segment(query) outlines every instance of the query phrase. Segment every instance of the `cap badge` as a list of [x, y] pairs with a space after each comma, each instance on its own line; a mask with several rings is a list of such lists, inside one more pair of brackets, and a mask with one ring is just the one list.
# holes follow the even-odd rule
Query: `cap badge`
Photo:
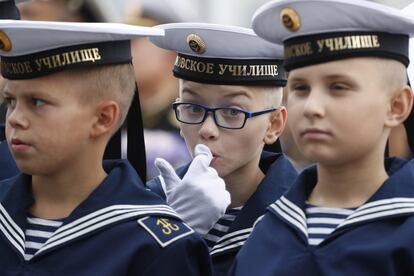
[[281, 10], [280, 17], [283, 24], [289, 31], [294, 32], [298, 31], [301, 25], [301, 23], [299, 15], [294, 9], [290, 8], [285, 8]]
[[6, 33], [2, 31], [0, 31], [0, 50], [6, 52], [10, 51], [12, 47], [12, 44], [10, 39]]
[[198, 54], [203, 54], [206, 50], [206, 48], [205, 43], [201, 37], [195, 34], [189, 34], [187, 37], [187, 42], [192, 51]]

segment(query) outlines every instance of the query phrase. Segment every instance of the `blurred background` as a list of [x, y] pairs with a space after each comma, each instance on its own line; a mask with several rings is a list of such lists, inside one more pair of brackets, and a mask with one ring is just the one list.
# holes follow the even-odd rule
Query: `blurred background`
[[[248, 27], [254, 11], [269, 0], [32, 0], [18, 4], [22, 19], [35, 20], [94, 22], [113, 22], [152, 26], [159, 24], [174, 22], [188, 22], [193, 21], [226, 24]], [[171, 72], [175, 57], [175, 53], [159, 49], [151, 44], [147, 39], [142, 38], [132, 42], [133, 56], [133, 63], [136, 73], [144, 120], [144, 134], [146, 142], [148, 177], [151, 178], [158, 174], [153, 165], [154, 159], [158, 157], [162, 157], [169, 161], [175, 167], [181, 166], [191, 159], [183, 139], [179, 134], [178, 125], [172, 112], [171, 103], [178, 97], [178, 81], [173, 77]], [[403, 8], [413, 0], [382, 0], [378, 2], [398, 8]], [[0, 124], [2, 119], [1, 110], [0, 111]]]
[[[70, 21], [76, 20], [122, 22], [137, 16], [141, 16], [164, 23], [180, 21], [199, 21], [224, 24], [230, 24], [248, 27], [252, 16], [255, 10], [270, 0], [163, 0], [32, 0], [26, 3], [19, 4], [19, 8], [23, 8], [23, 17], [29, 17], [34, 20], [55, 19]], [[377, 2], [398, 8], [402, 8], [414, 1], [411, 0], [378, 0], [372, 2]], [[64, 11], [67, 8], [68, 12]]]

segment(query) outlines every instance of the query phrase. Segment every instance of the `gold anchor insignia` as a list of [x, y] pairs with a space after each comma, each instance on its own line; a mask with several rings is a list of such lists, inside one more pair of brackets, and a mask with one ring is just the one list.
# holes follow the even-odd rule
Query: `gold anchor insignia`
[[12, 44], [10, 39], [6, 33], [2, 31], [0, 31], [0, 50], [7, 52], [11, 50], [12, 48]]
[[195, 34], [189, 34], [187, 37], [187, 42], [189, 46], [192, 51], [199, 54], [203, 54], [206, 50], [206, 46], [205, 43], [201, 37]]
[[168, 219], [164, 218], [160, 218], [159, 220], [158, 218], [156, 224], [159, 225], [160, 225], [163, 227], [162, 232], [166, 235], [170, 235], [174, 230], [174, 232], [179, 230], [180, 229], [178, 225], [174, 224], [171, 224]]
[[283, 24], [289, 31], [294, 32], [298, 31], [301, 25], [301, 21], [299, 15], [294, 9], [290, 8], [285, 8], [281, 10], [280, 17]]

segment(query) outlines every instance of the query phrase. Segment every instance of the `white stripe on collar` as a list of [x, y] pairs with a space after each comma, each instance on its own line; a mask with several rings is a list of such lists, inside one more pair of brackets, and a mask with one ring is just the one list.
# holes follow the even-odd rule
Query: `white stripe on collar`
[[357, 210], [358, 211], [371, 208], [376, 206], [383, 205], [394, 204], [392, 203], [414, 202], [414, 198], [396, 197], [392, 198], [390, 198], [379, 200], [373, 201], [365, 204], [359, 207]]
[[239, 230], [229, 233], [228, 233], [222, 236], [217, 242], [218, 243], [222, 242], [226, 240], [235, 236], [241, 235], [252, 231], [253, 228], [246, 228], [244, 229]]
[[[242, 238], [247, 239], [251, 232], [252, 232], [253, 228], [245, 228], [247, 229], [243, 229], [229, 233], [221, 237], [216, 243], [213, 247], [210, 252], [211, 255], [215, 253], [216, 250], [222, 248], [222, 247], [232, 243], [241, 239]], [[219, 252], [223, 251], [224, 250], [220, 250]]]
[[410, 213], [414, 215], [414, 205], [413, 203], [411, 207], [399, 208], [394, 208], [390, 210], [373, 213], [351, 219], [347, 219], [336, 228], [338, 228], [363, 221], [366, 221], [378, 218], [384, 217], [388, 217], [401, 214], [410, 214]]
[[304, 222], [303, 225], [306, 226], [306, 216], [302, 209], [297, 206], [293, 203], [283, 196], [280, 199], [283, 203], [295, 212], [301, 217], [303, 222]]
[[210, 253], [210, 255], [213, 255], [227, 250], [243, 246], [246, 241], [248, 237], [248, 235], [246, 238], [240, 241], [233, 244], [231, 244], [225, 247], [214, 250], [213, 249]]
[[24, 256], [25, 241], [25, 237], [23, 231], [14, 221], [10, 216], [1, 203], [0, 204], [0, 230], [15, 248]]
[[[155, 213], [159, 214], [163, 214], [179, 218], [179, 216], [169, 207], [165, 205], [151, 205], [147, 206], [139, 205], [134, 206], [132, 205], [115, 205], [100, 210], [90, 214], [60, 228], [53, 235], [44, 245], [41, 249], [36, 252], [35, 256], [47, 250], [89, 233], [95, 230], [120, 221], [144, 215], [150, 215]], [[110, 212], [102, 212], [102, 210], [110, 210]], [[124, 206], [130, 206], [126, 210]], [[91, 218], [85, 221], [85, 217]], [[99, 216], [95, 216], [97, 212]]]
[[255, 228], [258, 223], [263, 219], [264, 215], [260, 215], [262, 216], [259, 216], [256, 220], [253, 225], [253, 228]]
[[240, 232], [238, 236], [233, 235], [233, 238], [227, 239], [224, 241], [219, 240], [218, 243], [215, 244], [210, 252], [210, 256], [220, 252], [236, 247], [235, 243], [238, 244], [243, 244], [247, 239], [250, 235], [253, 228], [247, 228], [249, 229], [244, 229], [236, 232]]
[[[386, 217], [403, 214], [408, 214], [412, 213], [414, 216], [414, 198], [409, 198], [397, 197], [395, 198], [391, 198], [379, 200], [367, 203], [361, 206], [334, 230], [335, 231], [343, 226], [350, 225], [354, 223], [358, 223], [362, 221], [366, 221], [383, 217]], [[273, 204], [269, 206], [285, 219], [295, 226], [308, 237], [306, 222], [301, 220], [305, 215], [301, 209], [283, 196]]]
[[[306, 238], [308, 237], [306, 220], [306, 216], [302, 210], [287, 199], [282, 196], [279, 200], [277, 200], [274, 204], [270, 205], [270, 208], [277, 212], [283, 218], [288, 221], [295, 226], [304, 234]], [[285, 202], [289, 202], [289, 206], [285, 204]], [[292, 206], [293, 208], [289, 207]]]
[[390, 198], [392, 199], [374, 201], [367, 204], [365, 204], [359, 207], [353, 214], [349, 216], [349, 219], [352, 219], [361, 216], [376, 212], [394, 209], [396, 209], [408, 207], [412, 207], [414, 204], [414, 199], [412, 198]]
[[90, 225], [113, 216], [118, 213], [122, 213], [140, 210], [153, 210], [160, 211], [173, 212], [175, 216], [178, 216], [172, 208], [166, 205], [113, 205], [91, 213], [75, 220], [72, 222], [62, 226], [56, 231], [51, 239], [58, 239], [66, 235], [70, 234]]

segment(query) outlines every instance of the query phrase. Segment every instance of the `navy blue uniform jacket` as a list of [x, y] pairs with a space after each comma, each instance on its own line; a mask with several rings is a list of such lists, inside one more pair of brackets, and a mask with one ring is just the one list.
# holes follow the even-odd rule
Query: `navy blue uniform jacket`
[[245, 246], [240, 250], [232, 267], [230, 275], [258, 275], [262, 276], [279, 275], [305, 275], [309, 276], [324, 275], [388, 275], [414, 275], [414, 161], [403, 161], [399, 159], [391, 159], [386, 165], [389, 177], [373, 196], [366, 203], [361, 206], [343, 222], [323, 241], [318, 246], [310, 247], [307, 240], [307, 228], [305, 212], [307, 198], [317, 181], [317, 175], [315, 166], [302, 172], [288, 192], [282, 197], [269, 207], [264, 217], [256, 226]]
[[211, 266], [207, 248], [202, 238], [178, 219], [176, 213], [159, 197], [146, 189], [135, 171], [127, 161], [113, 161], [105, 163], [104, 167], [108, 175], [98, 188], [65, 219], [63, 224], [38, 251], [30, 261], [24, 261], [24, 246], [27, 210], [33, 203], [31, 192], [31, 177], [22, 174], [0, 183], [0, 275], [148, 275], [211, 275]]
[[[212, 258], [214, 275], [226, 275], [236, 255], [249, 236], [253, 228], [254, 223], [265, 213], [267, 207], [283, 194], [292, 184], [297, 175], [296, 171], [288, 159], [282, 154], [272, 154], [264, 151], [261, 158], [260, 163], [261, 170], [265, 173], [265, 177], [259, 185], [256, 191], [249, 199], [243, 207], [241, 211], [229, 228], [228, 233], [219, 240], [217, 242], [210, 252]], [[157, 178], [146, 184], [152, 189], [159, 191], [160, 184]], [[185, 171], [179, 170], [179, 175], [184, 175]]]

